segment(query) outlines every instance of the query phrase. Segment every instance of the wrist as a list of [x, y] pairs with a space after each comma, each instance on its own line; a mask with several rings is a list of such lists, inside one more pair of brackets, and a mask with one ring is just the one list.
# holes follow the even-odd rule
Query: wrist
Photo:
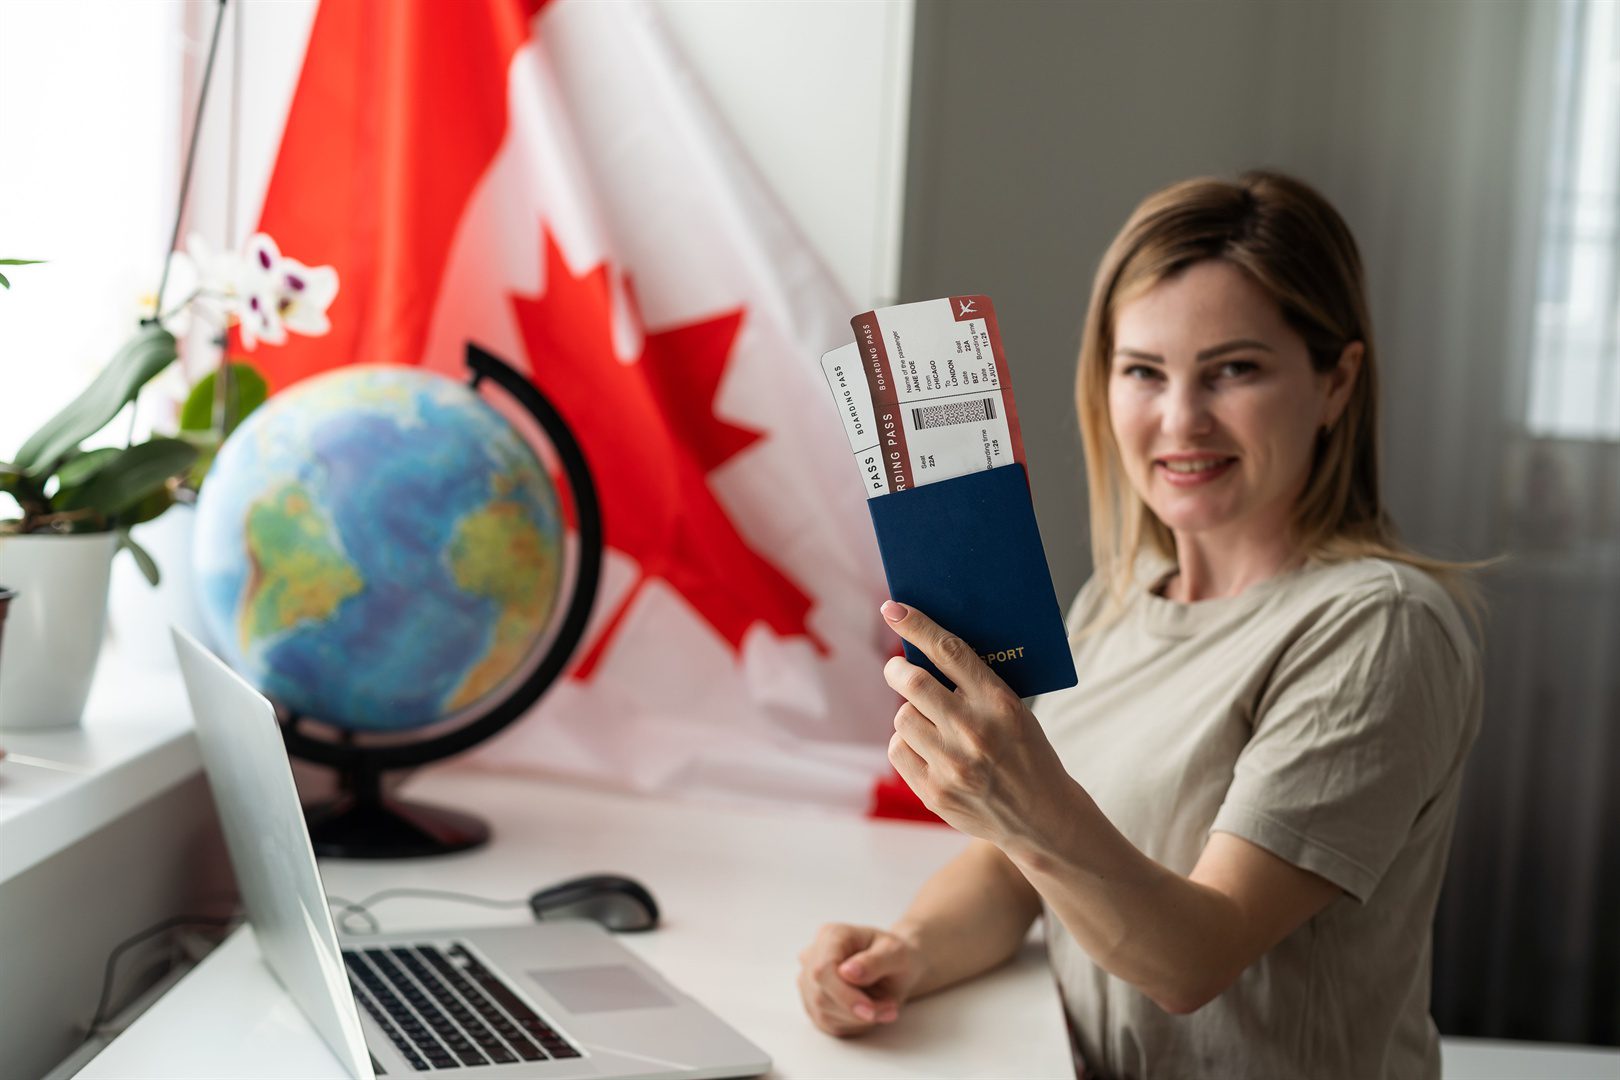
[[904, 916], [890, 926], [888, 932], [898, 938], [914, 952], [920, 953], [922, 949], [922, 941], [924, 930], [922, 922], [908, 916]]
[[1079, 849], [1087, 832], [1086, 825], [1094, 815], [1100, 817], [1100, 812], [1080, 785], [1065, 773], [1061, 782], [1050, 787], [1051, 795], [1039, 806], [1019, 817], [1020, 828], [997, 842], [997, 847], [1027, 876], [1032, 873], [1051, 874], [1078, 862], [1082, 853]]
[[1001, 849], [1011, 863], [1029, 880], [1037, 876], [1048, 876], [1056, 872], [1061, 862], [1053, 849], [1031, 841], [1017, 841], [1001, 845]]
[[930, 965], [926, 945], [927, 929], [923, 921], [905, 916], [890, 926], [888, 932], [902, 943], [910, 955], [910, 969], [913, 975], [912, 987], [926, 986], [931, 976]]

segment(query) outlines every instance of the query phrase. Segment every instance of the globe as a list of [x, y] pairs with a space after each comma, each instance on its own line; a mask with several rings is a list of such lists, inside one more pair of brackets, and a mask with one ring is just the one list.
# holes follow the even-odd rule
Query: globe
[[534, 657], [557, 605], [564, 549], [558, 499], [547, 471], [520, 432], [468, 385], [418, 368], [356, 365], [308, 379], [270, 398], [225, 441], [198, 499], [194, 569], [204, 614], [220, 651], [252, 684], [292, 712], [352, 732], [408, 732], [489, 706]]

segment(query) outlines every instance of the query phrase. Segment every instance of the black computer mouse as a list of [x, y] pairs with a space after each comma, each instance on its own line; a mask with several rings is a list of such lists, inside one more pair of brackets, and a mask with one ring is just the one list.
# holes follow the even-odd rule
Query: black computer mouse
[[612, 874], [595, 874], [573, 879], [538, 890], [528, 900], [537, 921], [573, 918], [591, 919], [610, 930], [621, 932], [645, 931], [656, 927], [659, 917], [658, 905], [651, 894], [641, 883], [629, 878]]

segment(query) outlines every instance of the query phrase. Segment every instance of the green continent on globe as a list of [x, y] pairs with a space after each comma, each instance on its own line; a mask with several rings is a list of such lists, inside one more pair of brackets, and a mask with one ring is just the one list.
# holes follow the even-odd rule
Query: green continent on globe
[[446, 703], [452, 711], [471, 705], [518, 669], [549, 616], [558, 586], [558, 553], [552, 540], [539, 530], [519, 503], [499, 500], [499, 491], [496, 500], [465, 516], [458, 525], [448, 551], [451, 571], [458, 586], [466, 592], [491, 598], [499, 607], [492, 643], [482, 659], [472, 667]]
[[327, 526], [315, 511], [309, 493], [297, 484], [289, 484], [251, 505], [245, 528], [251, 568], [240, 624], [242, 645], [245, 652], [254, 642], [293, 629], [299, 622], [321, 622], [331, 617], [343, 601], [358, 594], [364, 585], [359, 574], [327, 534]]

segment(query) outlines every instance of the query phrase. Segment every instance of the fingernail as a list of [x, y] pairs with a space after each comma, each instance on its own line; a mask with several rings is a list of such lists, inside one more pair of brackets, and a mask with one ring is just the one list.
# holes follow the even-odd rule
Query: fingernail
[[847, 962], [840, 967], [840, 973], [851, 979], [859, 979], [862, 974], [862, 970], [859, 964], [855, 962]]
[[903, 620], [909, 613], [909, 609], [904, 605], [891, 600], [883, 603], [881, 611], [888, 622], [897, 622]]
[[897, 1008], [893, 1006], [886, 1006], [877, 1013], [877, 1021], [883, 1023], [892, 1023], [897, 1019], [898, 1013]]
[[856, 1016], [863, 1021], [872, 1022], [875, 1018], [875, 1013], [871, 1006], [863, 1003], [854, 1005], [853, 1011]]

